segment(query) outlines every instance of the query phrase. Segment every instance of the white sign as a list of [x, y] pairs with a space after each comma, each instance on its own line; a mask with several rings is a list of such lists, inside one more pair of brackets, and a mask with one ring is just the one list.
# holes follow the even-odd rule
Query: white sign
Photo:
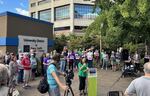
[[48, 49], [48, 39], [47, 38], [39, 37], [27, 36], [23, 36], [19, 35], [18, 37], [19, 41], [18, 49], [20, 49], [24, 52], [30, 52], [30, 49], [35, 49], [37, 53], [44, 53], [42, 52], [46, 53]]

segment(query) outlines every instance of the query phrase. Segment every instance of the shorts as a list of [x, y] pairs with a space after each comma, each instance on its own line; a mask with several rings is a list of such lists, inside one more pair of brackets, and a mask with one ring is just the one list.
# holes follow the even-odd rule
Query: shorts
[[29, 81], [31, 76], [31, 70], [24, 70], [24, 81]]
[[120, 64], [120, 60], [118, 59], [116, 59], [116, 63], [119, 64]]

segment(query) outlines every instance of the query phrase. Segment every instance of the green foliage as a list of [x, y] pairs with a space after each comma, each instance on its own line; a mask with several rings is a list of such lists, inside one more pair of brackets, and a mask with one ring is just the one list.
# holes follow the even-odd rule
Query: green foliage
[[[100, 14], [91, 25], [87, 28], [85, 37], [90, 36], [93, 34], [102, 35], [103, 42], [102, 44], [103, 46], [101, 47], [105, 48], [105, 47], [114, 49], [120, 46], [123, 46], [124, 44], [135, 47], [134, 45], [138, 44], [139, 43], [144, 43], [145, 41], [149, 41], [150, 37], [150, 0], [96, 0], [96, 6], [100, 7], [101, 8], [101, 12]], [[131, 50], [135, 48], [128, 48]], [[101, 27], [101, 24], [103, 24], [103, 27]]]
[[62, 51], [64, 46], [67, 46], [68, 37], [64, 35], [59, 36], [61, 37], [57, 37], [53, 40], [55, 40], [55, 43], [53, 49], [54, 49], [58, 52], [61, 52]]
[[135, 53], [133, 52], [137, 51], [138, 47], [139, 46], [132, 43], [126, 43], [128, 44], [124, 44], [123, 47], [123, 48], [128, 49], [130, 53]]
[[72, 34], [68, 36], [69, 39], [68, 44], [68, 48], [71, 50], [82, 48], [81, 41], [82, 41], [82, 37], [74, 35], [75, 34]]

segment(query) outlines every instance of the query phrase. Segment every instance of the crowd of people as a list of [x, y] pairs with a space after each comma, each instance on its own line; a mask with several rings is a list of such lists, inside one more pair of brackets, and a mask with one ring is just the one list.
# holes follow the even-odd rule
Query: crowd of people
[[[49, 96], [60, 96], [60, 91], [59, 87], [65, 90], [69, 89], [68, 88], [65, 83], [62, 83], [59, 78], [59, 75], [65, 76], [66, 74], [65, 75], [66, 70], [72, 70], [73, 72], [78, 71], [79, 83], [79, 87], [80, 95], [85, 94], [86, 94], [85, 88], [86, 84], [86, 80], [88, 73], [89, 68], [97, 67], [103, 69], [108, 70], [109, 66], [112, 71], [116, 71], [121, 69], [121, 60], [126, 57], [127, 59], [124, 60], [125, 63], [131, 62], [134, 63], [135, 68], [135, 72], [140, 71], [140, 61], [141, 57], [140, 56], [136, 51], [134, 55], [132, 55], [132, 56], [128, 54], [129, 55], [123, 57], [123, 53], [121, 53], [118, 49], [115, 53], [115, 51], [107, 52], [103, 50], [101, 51], [103, 52], [99, 52], [99, 50], [94, 50], [92, 47], [88, 49], [68, 50], [65, 46], [62, 52], [58, 54], [55, 50], [53, 52], [49, 53], [43, 53], [41, 57], [39, 59], [36, 55], [36, 51], [32, 51], [29, 53], [22, 53], [20, 49], [18, 53], [18, 54], [11, 53], [7, 52], [4, 56], [0, 51], [0, 61], [1, 65], [3, 65], [7, 66], [8, 70], [9, 77], [7, 82], [8, 86], [11, 86], [12, 84], [17, 85], [21, 83], [23, 83], [23, 88], [27, 88], [31, 87], [29, 84], [30, 80], [35, 80], [35, 74], [38, 72], [39, 74], [40, 72], [43, 77], [47, 79], [49, 86]], [[41, 70], [39, 73], [38, 70], [39, 64]]]

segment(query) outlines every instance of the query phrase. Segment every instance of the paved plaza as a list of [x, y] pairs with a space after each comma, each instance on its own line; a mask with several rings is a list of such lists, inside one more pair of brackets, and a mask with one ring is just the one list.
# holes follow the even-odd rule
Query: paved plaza
[[[113, 72], [110, 70], [100, 70], [99, 68], [98, 73], [98, 86], [97, 84], [98, 90], [97, 88], [98, 92], [98, 96], [107, 96], [107, 92], [110, 90], [110, 86], [120, 77], [121, 73], [120, 71], [114, 72]], [[22, 96], [48, 96], [48, 94], [43, 94], [43, 95], [38, 92], [37, 89], [37, 85], [39, 82], [39, 78], [36, 79], [38, 80], [31, 82], [31, 85], [32, 87], [28, 89], [23, 89], [21, 85], [16, 88], [18, 88], [21, 95]], [[123, 91], [125, 90], [132, 80], [133, 79], [129, 77], [127, 78], [121, 78], [112, 89], [114, 90], [118, 90]], [[78, 86], [79, 84], [78, 80], [78, 76], [76, 74], [75, 77], [73, 81], [72, 87], [75, 94], [75, 96], [79, 96]], [[63, 91], [61, 90], [62, 95], [61, 93], [62, 96], [63, 96]], [[64, 81], [62, 77], [61, 76], [61, 80]]]

